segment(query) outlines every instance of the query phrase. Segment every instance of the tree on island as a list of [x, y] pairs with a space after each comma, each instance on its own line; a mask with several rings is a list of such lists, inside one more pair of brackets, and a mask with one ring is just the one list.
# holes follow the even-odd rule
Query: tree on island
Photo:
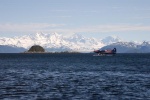
[[43, 52], [41, 53], [45, 52], [45, 49], [42, 47], [38, 45], [35, 45], [31, 47], [28, 51], [28, 52], [35, 53], [40, 53]]
[[53, 52], [46, 52], [44, 48], [38, 45], [33, 45], [29, 50], [24, 52], [25, 53], [78, 53], [80, 52], [71, 51], [67, 51]]

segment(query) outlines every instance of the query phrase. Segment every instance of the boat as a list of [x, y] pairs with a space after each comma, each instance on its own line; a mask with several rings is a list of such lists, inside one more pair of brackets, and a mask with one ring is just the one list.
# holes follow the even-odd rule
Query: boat
[[98, 54], [93, 56], [97, 56], [110, 55], [108, 56], [112, 55], [115, 55], [117, 51], [117, 49], [115, 48], [111, 50], [106, 50], [108, 49], [104, 50], [94, 50], [94, 53]]

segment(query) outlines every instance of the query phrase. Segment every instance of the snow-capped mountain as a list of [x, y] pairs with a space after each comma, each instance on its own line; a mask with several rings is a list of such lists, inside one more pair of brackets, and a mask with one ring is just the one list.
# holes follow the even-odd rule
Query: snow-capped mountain
[[[150, 50], [150, 42], [141, 42], [143, 43], [137, 42], [128, 42], [122, 41], [119, 37], [115, 36], [109, 36], [103, 39], [89, 38], [83, 36], [79, 34], [74, 34], [68, 37], [64, 37], [63, 35], [56, 33], [47, 34], [43, 33], [37, 33], [35, 34], [22, 36], [20, 37], [11, 37], [13, 38], [0, 37], [0, 45], [7, 46], [15, 47], [16, 50], [16, 47], [21, 48], [25, 48], [27, 51], [31, 46], [35, 45], [39, 45], [45, 48], [47, 52], [48, 51], [53, 52], [65, 51], [69, 51], [86, 52], [90, 52], [96, 49], [102, 48], [103, 49], [109, 48], [111, 49], [115, 47], [117, 48], [118, 52], [122, 53], [131, 52], [149, 52]], [[2, 49], [1, 47], [0, 49]], [[22, 52], [24, 52], [23, 50]]]
[[120, 53], [150, 53], [150, 42], [146, 42], [144, 41], [143, 43], [139, 44], [140, 43], [130, 42], [119, 42], [108, 45], [105, 46], [100, 49], [110, 49], [115, 47], [116, 49], [117, 47], [117, 52]]
[[46, 34], [42, 33], [37, 33], [33, 35], [19, 37], [7, 38], [0, 38], [0, 45], [5, 45], [12, 46], [14, 45], [18, 47], [22, 47], [26, 49], [28, 49], [33, 45], [40, 45], [47, 49], [45, 50], [51, 51], [49, 50], [55, 51], [57, 48], [57, 51], [69, 50], [73, 51], [77, 51], [84, 52], [93, 51], [94, 48], [99, 48], [105, 45], [101, 42], [93, 38], [88, 38], [84, 37], [81, 35], [77, 34], [73, 34], [73, 35], [69, 37], [65, 37], [57, 33]]

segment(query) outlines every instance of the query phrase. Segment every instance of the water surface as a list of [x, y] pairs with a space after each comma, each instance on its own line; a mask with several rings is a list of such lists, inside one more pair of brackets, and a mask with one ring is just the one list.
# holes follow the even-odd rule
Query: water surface
[[142, 100], [150, 100], [150, 54], [118, 54], [115, 56], [106, 56], [96, 57], [91, 54], [0, 54], [0, 99], [21, 100], [35, 100], [39, 99], [60, 100], [133, 100], [137, 99]]

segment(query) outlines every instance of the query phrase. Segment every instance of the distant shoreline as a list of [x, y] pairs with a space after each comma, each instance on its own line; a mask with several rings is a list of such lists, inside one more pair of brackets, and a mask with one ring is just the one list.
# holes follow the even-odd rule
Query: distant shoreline
[[44, 54], [59, 54], [68, 53], [72, 54], [70, 53], [82, 53], [80, 52], [73, 52], [65, 51], [63, 52], [22, 52], [25, 53], [30, 54], [31, 53], [32, 54], [37, 53], [41, 54], [39, 53]]

